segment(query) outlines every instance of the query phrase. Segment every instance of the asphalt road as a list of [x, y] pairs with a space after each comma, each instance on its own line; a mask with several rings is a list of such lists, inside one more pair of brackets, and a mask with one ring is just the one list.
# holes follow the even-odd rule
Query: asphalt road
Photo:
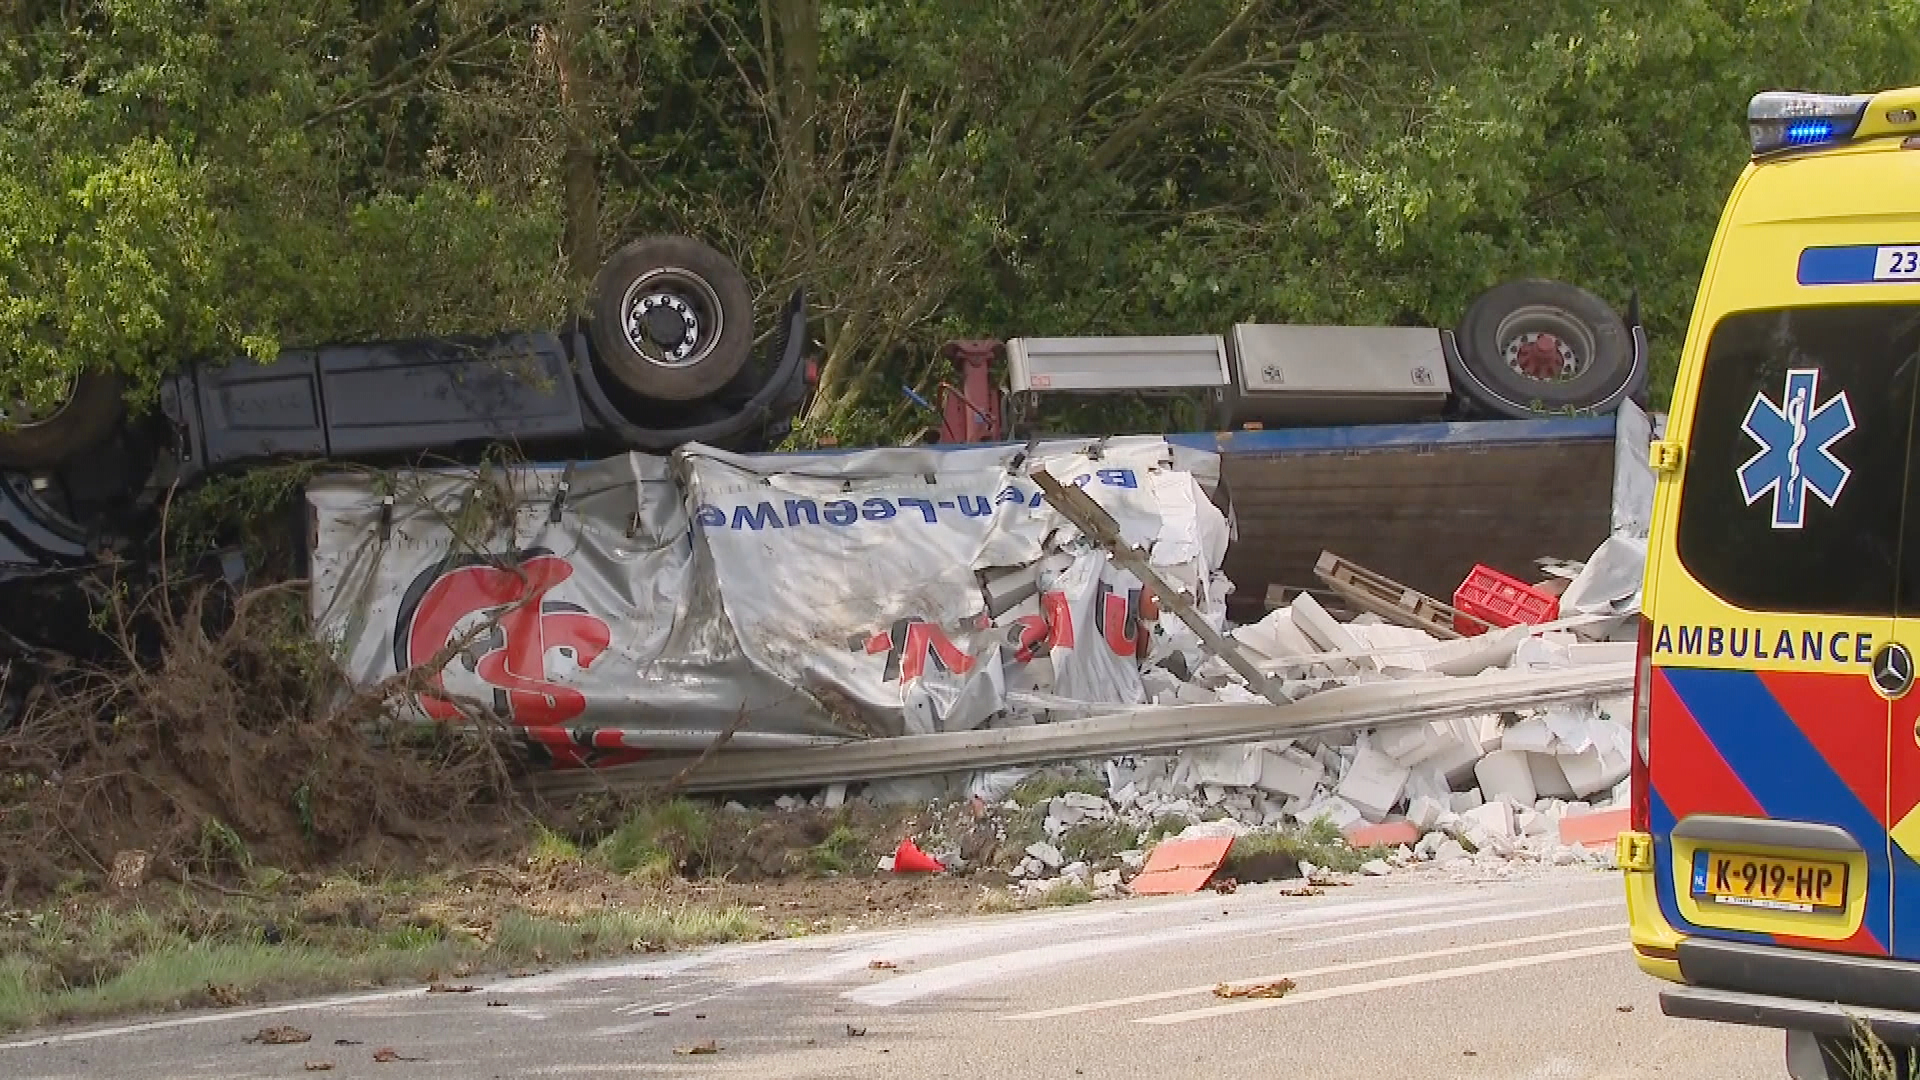
[[[429, 994], [413, 989], [48, 1033], [0, 1043], [0, 1076], [19, 1079], [304, 1077], [307, 1062], [332, 1062], [328, 1077], [397, 1080], [500, 1077], [1067, 1078], [1311, 1077], [1315, 1080], [1596, 1080], [1632, 1077], [1784, 1078], [1783, 1045], [1778, 1033], [1668, 1019], [1659, 1013], [1656, 981], [1637, 972], [1626, 950], [1624, 908], [1616, 875], [1573, 867], [1466, 871], [1409, 871], [1308, 897], [1285, 896], [1279, 886], [1247, 886], [1232, 895], [1130, 900], [1036, 913], [930, 923], [910, 929], [757, 943], [484, 981], [474, 994]], [[1222, 999], [1214, 986], [1284, 976], [1297, 986], [1281, 999]], [[308, 1043], [271, 1046], [244, 1041], [264, 1027], [285, 1024], [312, 1033]], [[712, 1054], [679, 1053], [711, 1041]], [[382, 1047], [403, 1060], [375, 1062]]]

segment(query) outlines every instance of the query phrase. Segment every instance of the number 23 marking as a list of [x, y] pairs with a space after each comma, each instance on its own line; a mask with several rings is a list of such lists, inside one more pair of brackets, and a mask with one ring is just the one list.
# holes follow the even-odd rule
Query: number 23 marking
[[1887, 249], [1888, 263], [1882, 272], [1883, 276], [1909, 276], [1920, 272], [1920, 248]]

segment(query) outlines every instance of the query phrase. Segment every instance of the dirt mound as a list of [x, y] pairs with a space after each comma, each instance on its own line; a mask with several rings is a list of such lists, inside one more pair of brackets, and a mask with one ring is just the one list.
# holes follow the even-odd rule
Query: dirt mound
[[156, 593], [136, 604], [117, 592], [103, 616], [122, 642], [153, 637], [158, 648], [127, 647], [119, 664], [77, 667], [28, 707], [18, 726], [0, 735], [0, 909], [17, 893], [31, 898], [79, 877], [106, 878], [119, 852], [143, 851], [151, 872], [181, 880], [233, 878], [259, 863], [285, 869], [405, 863], [499, 842], [511, 831], [499, 827], [517, 814], [507, 763], [486, 728], [411, 730], [390, 721], [391, 702], [412, 688], [405, 677], [356, 692], [306, 630], [297, 583], [239, 595], [203, 587], [186, 598]]

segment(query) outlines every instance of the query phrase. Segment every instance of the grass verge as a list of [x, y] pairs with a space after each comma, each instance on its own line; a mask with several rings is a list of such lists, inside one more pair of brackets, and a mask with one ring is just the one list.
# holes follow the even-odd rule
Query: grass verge
[[578, 912], [541, 913], [524, 910], [462, 910], [446, 882], [388, 882], [351, 891], [330, 883], [313, 894], [283, 903], [246, 901], [210, 909], [205, 899], [184, 890], [148, 897], [142, 907], [117, 910], [104, 904], [79, 917], [52, 911], [10, 916], [0, 931], [0, 1031], [146, 1011], [236, 1004], [326, 991], [458, 979], [483, 971], [515, 971], [554, 963], [769, 936], [767, 924], [744, 908], [664, 902]]

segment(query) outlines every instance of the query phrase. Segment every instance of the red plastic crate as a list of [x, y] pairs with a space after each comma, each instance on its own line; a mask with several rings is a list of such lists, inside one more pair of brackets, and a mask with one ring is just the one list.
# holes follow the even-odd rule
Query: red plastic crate
[[1477, 564], [1454, 594], [1453, 607], [1474, 619], [1455, 619], [1455, 630], [1469, 637], [1482, 633], [1487, 629], [1477, 619], [1498, 628], [1522, 624], [1536, 625], [1558, 619], [1560, 598], [1534, 588], [1487, 566]]

